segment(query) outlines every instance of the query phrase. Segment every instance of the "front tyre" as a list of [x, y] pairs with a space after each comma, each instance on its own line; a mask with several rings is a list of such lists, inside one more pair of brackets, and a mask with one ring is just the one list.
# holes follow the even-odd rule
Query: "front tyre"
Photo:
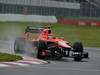
[[81, 42], [75, 42], [73, 46], [73, 48], [74, 52], [83, 52], [83, 46]]
[[82, 58], [83, 50], [83, 46], [81, 42], [75, 42], [73, 46], [73, 55], [74, 61], [82, 61], [82, 60], [83, 56]]

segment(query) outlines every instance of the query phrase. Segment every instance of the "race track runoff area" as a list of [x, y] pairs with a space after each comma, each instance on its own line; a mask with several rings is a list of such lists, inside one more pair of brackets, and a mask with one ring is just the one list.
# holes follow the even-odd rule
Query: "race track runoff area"
[[[63, 75], [67, 74], [70, 75], [100, 75], [100, 48], [92, 48], [86, 47], [85, 50], [89, 52], [89, 59], [83, 59], [83, 61], [81, 62], [76, 62], [72, 60], [74, 59], [68, 58], [64, 58], [61, 60], [55, 61], [51, 61], [51, 59], [49, 64], [47, 61], [40, 60], [32, 57], [24, 56], [23, 57], [24, 59], [19, 61], [13, 62], [0, 62], [0, 74], [3, 75], [29, 75], [35, 74], [36, 75], [44, 74], [45, 75], [45, 74], [52, 75], [50, 74], [54, 75], [52, 74], [59, 75]], [[0, 52], [2, 52], [14, 54], [13, 49], [13, 48], [9, 42], [7, 41], [0, 41]]]

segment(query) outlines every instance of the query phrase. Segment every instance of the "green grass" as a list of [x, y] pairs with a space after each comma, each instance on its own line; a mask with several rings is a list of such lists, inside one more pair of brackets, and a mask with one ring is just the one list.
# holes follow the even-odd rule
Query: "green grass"
[[74, 43], [75, 41], [79, 41], [83, 42], [85, 46], [94, 47], [100, 47], [100, 34], [99, 36], [100, 32], [100, 28], [98, 27], [89, 27], [77, 26], [63, 25], [55, 25], [53, 29], [56, 35], [58, 36], [62, 36], [66, 39], [64, 40], [68, 40], [70, 42]]
[[15, 61], [23, 59], [22, 58], [21, 56], [18, 56], [10, 54], [4, 53], [0, 53], [0, 62], [6, 62]]
[[[55, 35], [60, 37], [64, 37], [65, 39], [66, 40], [67, 40], [72, 43], [76, 42], [74, 41], [79, 41], [83, 42], [84, 46], [93, 47], [100, 47], [100, 28], [98, 27], [91, 27], [77, 26], [66, 25], [58, 24], [53, 24], [52, 23], [53, 27], [52, 29]], [[33, 26], [31, 25], [36, 26], [40, 26], [42, 25], [43, 26], [47, 24], [34, 23], [26, 22], [0, 22], [0, 36], [1, 34], [0, 39], [2, 40], [6, 39], [10, 40], [15, 39], [15, 38], [21, 36], [19, 37], [23, 36], [24, 31], [27, 26]]]
[[41, 24], [36, 24], [29, 22], [24, 22], [26, 23], [22, 22], [0, 22], [0, 36], [1, 34], [0, 39], [2, 40], [6, 40], [4, 39], [9, 40], [11, 40], [16, 38], [17, 37], [22, 37], [24, 33], [26, 27], [30, 25], [31, 26], [32, 25], [39, 26]]

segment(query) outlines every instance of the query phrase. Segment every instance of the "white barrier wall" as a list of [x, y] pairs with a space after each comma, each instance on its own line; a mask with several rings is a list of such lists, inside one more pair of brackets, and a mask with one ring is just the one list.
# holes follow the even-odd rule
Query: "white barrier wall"
[[11, 14], [0, 14], [0, 21], [21, 21], [19, 22], [23, 21], [22, 22], [28, 21], [26, 22], [37, 22], [50, 23], [57, 23], [57, 20], [55, 16], [47, 16], [33, 15], [25, 15]]

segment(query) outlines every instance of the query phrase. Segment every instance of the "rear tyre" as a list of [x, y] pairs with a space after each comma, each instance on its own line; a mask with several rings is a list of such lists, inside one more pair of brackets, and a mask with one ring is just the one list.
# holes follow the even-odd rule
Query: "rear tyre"
[[14, 43], [14, 52], [17, 53], [23, 53], [23, 46], [25, 42], [25, 39], [23, 38], [17, 38]]
[[[62, 48], [60, 47], [50, 48], [48, 49], [48, 47], [47, 43], [43, 40], [39, 40], [37, 44], [36, 43], [38, 50], [37, 58], [41, 59], [45, 59], [49, 58], [53, 60], [57, 60], [61, 59], [63, 55], [62, 54]], [[51, 50], [49, 51], [51, 51], [51, 55], [47, 56], [49, 55], [44, 55], [43, 57], [42, 52], [46, 52], [46, 50]]]
[[41, 40], [39, 40], [37, 44], [38, 54], [37, 53], [37, 58], [41, 59], [45, 59], [46, 57], [47, 56], [43, 56], [42, 53], [43, 52], [47, 52], [45, 50], [47, 49], [47, 45], [45, 41]]

